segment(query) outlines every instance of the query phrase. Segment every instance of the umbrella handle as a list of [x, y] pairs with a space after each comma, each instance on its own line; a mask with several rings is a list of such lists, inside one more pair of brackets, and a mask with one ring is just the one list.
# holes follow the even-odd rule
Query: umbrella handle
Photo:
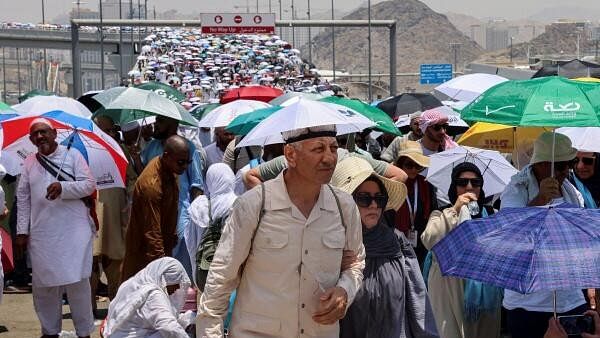
[[551, 177], [554, 177], [555, 171], [554, 173], [555, 153], [555, 140], [556, 132], [557, 131], [553, 130], [552, 148], [552, 153], [551, 170]]
[[555, 320], [557, 317], [557, 292], [555, 289], [553, 292], [553, 313]]
[[57, 181], [59, 176], [62, 171], [68, 152], [71, 148], [73, 144], [75, 134], [79, 131], [76, 129], [74, 129], [74, 131], [71, 135], [69, 141], [67, 145], [67, 151], [66, 151], [62, 161], [61, 162], [59, 169], [55, 178]]

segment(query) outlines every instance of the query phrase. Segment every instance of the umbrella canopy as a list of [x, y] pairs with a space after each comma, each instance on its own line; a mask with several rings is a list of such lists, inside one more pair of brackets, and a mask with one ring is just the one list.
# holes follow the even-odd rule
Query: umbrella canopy
[[228, 125], [232, 122], [234, 118], [240, 115], [251, 112], [258, 109], [271, 107], [268, 103], [252, 100], [237, 100], [217, 107], [208, 113], [199, 121], [198, 126], [201, 127], [224, 127]]
[[104, 108], [94, 113], [94, 116], [98, 116], [103, 115], [111, 117], [117, 123], [122, 124], [143, 118], [149, 115], [162, 116], [168, 117], [189, 125], [196, 126], [198, 121], [184, 108], [179, 104], [155, 93], [151, 91], [130, 87], [114, 87], [92, 97], [102, 104]]
[[551, 128], [535, 127], [514, 127], [505, 125], [483, 122], [477, 122], [472, 126], [458, 139], [457, 143], [461, 145], [491, 150], [495, 150], [504, 153], [511, 153], [521, 145], [526, 143], [531, 144], [539, 135], [545, 131], [551, 131]]
[[281, 109], [271, 115], [261, 122], [251, 131], [246, 136], [236, 147], [242, 147], [252, 145], [262, 145], [278, 143], [283, 143], [282, 133], [288, 131], [304, 128], [328, 125], [336, 125], [338, 135], [355, 132], [359, 132], [367, 128], [375, 127], [375, 123], [357, 112], [355, 112], [346, 107], [334, 104], [303, 99], [299, 101]]
[[377, 125], [372, 129], [387, 133], [400, 136], [401, 134], [397, 127], [394, 124], [393, 120], [384, 112], [378, 108], [369, 105], [357, 99], [350, 99], [334, 96], [331, 96], [318, 100], [322, 102], [332, 103], [347, 107], [363, 115], [375, 123]]
[[276, 106], [286, 106], [292, 103], [296, 102], [298, 97], [302, 97], [309, 100], [317, 100], [321, 99], [325, 97], [324, 95], [318, 94], [298, 92], [287, 92], [269, 101], [269, 104]]
[[534, 74], [532, 78], [546, 77], [551, 76], [560, 76], [568, 78], [587, 77], [600, 77], [600, 64], [575, 59], [568, 61], [560, 61], [557, 65], [547, 66], [543, 67]]
[[81, 103], [92, 112], [94, 112], [102, 108], [102, 105], [97, 101], [92, 98], [95, 95], [101, 92], [102, 91], [90, 91], [85, 93], [76, 100], [80, 102]]
[[190, 110], [190, 114], [196, 118], [196, 119], [201, 120], [207, 113], [220, 106], [222, 105], [219, 103], [207, 103], [209, 104], [199, 105]]
[[263, 108], [244, 114], [237, 116], [226, 128], [226, 130], [234, 134], [239, 135], [246, 135], [255, 127], [261, 122], [275, 112], [283, 108], [279, 106], [272, 106], [274, 107]]
[[280, 89], [271, 87], [263, 86], [245, 86], [243, 87], [235, 88], [228, 91], [225, 94], [221, 99], [221, 103], [225, 104], [240, 99], [261, 101], [266, 103], [283, 94], [283, 91]]
[[[124, 188], [126, 171], [128, 162], [121, 148], [114, 139], [100, 130], [91, 120], [72, 115], [62, 111], [53, 111], [40, 115], [50, 121], [52, 125], [57, 131], [57, 143], [64, 145], [71, 144], [71, 151], [79, 151], [86, 160], [97, 182], [97, 188], [102, 189], [116, 187]], [[40, 116], [28, 116], [8, 120], [0, 122], [2, 129], [1, 135], [2, 145], [2, 154], [0, 162], [6, 169], [9, 174], [14, 175], [20, 174], [24, 159], [29, 155], [38, 151], [29, 139], [29, 127], [32, 121]]]
[[600, 152], [600, 127], [564, 127], [556, 129], [556, 132], [568, 136], [572, 143], [572, 147], [580, 151], [591, 152]]
[[381, 102], [376, 107], [387, 113], [392, 119], [397, 120], [400, 115], [408, 115], [418, 111], [423, 111], [444, 105], [439, 100], [429, 93], [404, 93]]
[[489, 217], [464, 222], [437, 243], [432, 249], [440, 266], [443, 275], [473, 279], [525, 294], [545, 290], [596, 288], [600, 283], [600, 265], [595, 263], [600, 255], [600, 210], [570, 207], [565, 204], [554, 207], [507, 208]]
[[40, 115], [47, 112], [58, 110], [66, 112], [72, 115], [88, 118], [92, 117], [92, 113], [88, 108], [78, 101], [71, 98], [55, 96], [34, 96], [26, 100], [19, 104], [13, 106], [13, 109], [18, 113], [25, 116], [34, 115]]
[[0, 101], [0, 113], [10, 113], [15, 111], [9, 106], [9, 105], [5, 103]]
[[600, 83], [590, 83], [575, 81], [560, 77], [553, 76], [530, 80], [508, 81], [498, 84], [488, 90], [461, 111], [461, 115], [465, 121], [479, 121], [516, 126], [539, 126], [543, 127], [582, 126], [600, 126]]
[[437, 91], [446, 95], [454, 100], [460, 101], [471, 102], [479, 96], [479, 95], [495, 85], [509, 80], [508, 79], [494, 74], [475, 73], [460, 76], [445, 82], [434, 88]]
[[[460, 114], [455, 111], [451, 108], [446, 106], [442, 106], [433, 108], [426, 111], [437, 111], [448, 117], [448, 127], [446, 130], [446, 134], [453, 136], [463, 133], [469, 129], [469, 126], [466, 122], [462, 120]], [[411, 119], [410, 115], [404, 115], [399, 117], [395, 124], [399, 128], [402, 133], [407, 133], [411, 131], [410, 124]]]
[[57, 95], [53, 92], [43, 90], [35, 89], [34, 89], [19, 97], [18, 99], [19, 103], [21, 103], [33, 97], [38, 96], [53, 96]]
[[483, 189], [487, 197], [493, 195], [503, 192], [504, 188], [509, 182], [512, 176], [519, 172], [499, 153], [500, 152], [468, 147], [456, 147], [445, 151], [430, 155], [430, 166], [427, 173], [427, 179], [430, 183], [446, 194], [450, 186], [450, 179], [453, 168], [459, 164], [465, 162], [470, 162], [476, 165], [480, 170], [483, 175], [484, 184]]
[[152, 91], [157, 94], [168, 99], [173, 101], [177, 103], [180, 103], [185, 100], [185, 95], [176, 89], [168, 85], [159, 82], [153, 81], [148, 82], [144, 83], [134, 86], [140, 89]]

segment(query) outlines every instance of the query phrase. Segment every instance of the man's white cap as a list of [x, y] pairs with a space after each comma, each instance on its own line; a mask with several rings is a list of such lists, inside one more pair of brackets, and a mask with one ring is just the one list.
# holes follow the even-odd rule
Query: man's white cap
[[49, 120], [44, 118], [36, 118], [30, 123], [29, 128], [30, 130], [33, 125], [40, 123], [47, 125], [52, 128], [54, 128]]

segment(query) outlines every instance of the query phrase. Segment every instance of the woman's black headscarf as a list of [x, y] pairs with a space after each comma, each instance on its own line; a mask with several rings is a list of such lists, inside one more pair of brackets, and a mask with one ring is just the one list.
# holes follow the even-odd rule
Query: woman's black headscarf
[[[580, 181], [585, 185], [592, 195], [593, 199], [598, 203], [600, 200], [600, 153], [594, 153], [595, 161], [594, 169], [594, 173], [591, 178], [586, 179], [582, 179], [577, 176]], [[574, 172], [575, 176], [577, 174]]]
[[[448, 192], [448, 196], [451, 203], [453, 206], [456, 201], [458, 197], [456, 189], [456, 179], [459, 178], [462, 173], [467, 172], [472, 172], [476, 174], [483, 182], [483, 177], [481, 172], [479, 168], [474, 164], [470, 162], [463, 162], [454, 167], [452, 171], [451, 178], [451, 183]], [[480, 192], [477, 203], [478, 202], [480, 210], [483, 210], [485, 197], [485, 194], [482, 186]]]

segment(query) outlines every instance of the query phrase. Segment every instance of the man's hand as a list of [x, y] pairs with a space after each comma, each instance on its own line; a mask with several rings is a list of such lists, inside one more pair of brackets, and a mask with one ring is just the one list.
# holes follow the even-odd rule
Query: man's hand
[[329, 325], [333, 324], [344, 317], [346, 310], [348, 297], [345, 289], [341, 287], [338, 286], [328, 289], [319, 297], [319, 305], [312, 318], [317, 323], [324, 325]]
[[550, 317], [548, 328], [544, 336], [544, 338], [568, 338], [567, 334], [564, 329], [556, 318], [552, 317], [551, 319]]
[[242, 179], [245, 186], [247, 190], [249, 190], [258, 185], [261, 183], [260, 173], [259, 173], [258, 169], [254, 168], [253, 168], [248, 171], [242, 175]]
[[544, 204], [548, 204], [552, 200], [561, 196], [560, 191], [559, 183], [555, 178], [551, 177], [547, 177], [540, 182], [540, 187], [538, 197]]
[[350, 268], [352, 265], [357, 259], [357, 254], [350, 250], [344, 250], [343, 253], [341, 265], [341, 271], [344, 271]]
[[594, 334], [582, 333], [581, 336], [583, 338], [600, 338], [600, 316], [597, 311], [593, 311], [589, 310], [591, 311], [587, 311], [583, 314], [592, 316], [592, 317], [594, 321], [594, 328], [595, 326]]
[[46, 199], [51, 200], [53, 200], [59, 197], [62, 192], [62, 187], [60, 183], [61, 182], [55, 182], [50, 184], [47, 188], [47, 192]]
[[590, 309], [595, 310], [597, 309], [596, 298], [596, 289], [592, 288], [593, 289], [587, 289], [587, 293], [589, 300], [590, 305]]
[[0, 216], [0, 220], [4, 220], [9, 215], [9, 211], [7, 207], [6, 208], [6, 204], [4, 207], [4, 211], [3, 212]]

